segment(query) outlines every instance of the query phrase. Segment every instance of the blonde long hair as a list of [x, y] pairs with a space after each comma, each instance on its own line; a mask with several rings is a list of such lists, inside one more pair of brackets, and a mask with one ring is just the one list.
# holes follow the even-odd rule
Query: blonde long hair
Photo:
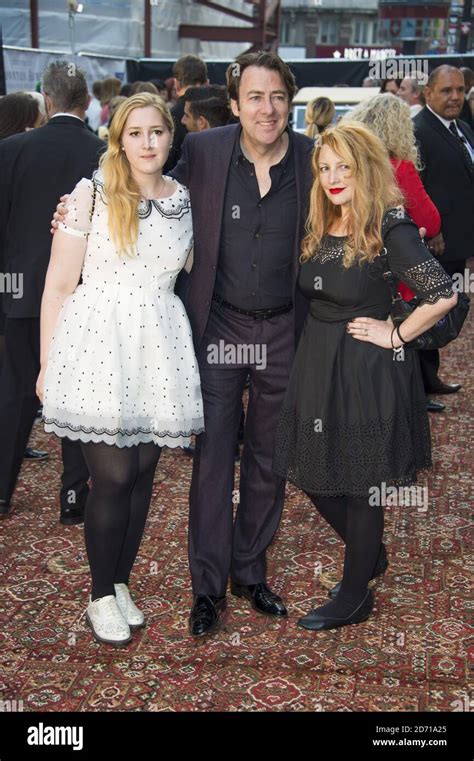
[[403, 206], [403, 196], [396, 183], [392, 167], [385, 147], [381, 141], [370, 129], [359, 123], [340, 124], [328, 128], [318, 137], [312, 159], [313, 183], [310, 194], [309, 212], [306, 223], [306, 234], [302, 243], [301, 262], [308, 261], [319, 247], [322, 240], [334, 223], [341, 218], [341, 209], [329, 200], [320, 182], [319, 157], [323, 145], [328, 146], [348, 164], [354, 182], [349, 221], [350, 234], [346, 241], [343, 259], [343, 265], [346, 269], [356, 263], [371, 262], [383, 247], [381, 232], [382, 220], [386, 209]]
[[388, 150], [390, 157], [396, 160], [407, 160], [412, 162], [418, 171], [422, 168], [416, 142], [414, 127], [408, 104], [400, 98], [390, 93], [383, 93], [361, 102], [343, 116], [341, 123], [355, 122], [361, 122], [371, 129], [382, 141]]
[[138, 210], [141, 194], [137, 184], [132, 175], [130, 164], [122, 147], [122, 135], [128, 117], [132, 110], [151, 106], [157, 109], [170, 132], [172, 138], [174, 130], [174, 122], [168, 107], [160, 96], [148, 93], [141, 93], [128, 98], [117, 108], [109, 128], [108, 147], [100, 159], [99, 166], [103, 173], [104, 189], [108, 210], [108, 226], [110, 234], [119, 254], [134, 255], [134, 249], [138, 236], [139, 221]]
[[308, 103], [305, 113], [305, 121], [307, 126], [305, 131], [305, 135], [313, 139], [325, 129], [331, 122], [335, 114], [335, 108], [334, 104], [329, 98], [323, 97], [318, 97]]

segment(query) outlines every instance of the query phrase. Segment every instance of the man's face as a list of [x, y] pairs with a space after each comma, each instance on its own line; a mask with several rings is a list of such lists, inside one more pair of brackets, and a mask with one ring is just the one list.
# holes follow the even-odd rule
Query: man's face
[[412, 83], [410, 77], [405, 77], [402, 81], [399, 89], [397, 95], [403, 100], [410, 106], [415, 105], [418, 101], [418, 95], [414, 91]]
[[396, 81], [394, 80], [390, 80], [386, 83], [385, 90], [386, 93], [390, 93], [395, 95], [397, 94], [399, 89]]
[[436, 114], [448, 120], [456, 119], [461, 112], [464, 100], [464, 79], [460, 71], [453, 72], [441, 72], [432, 88], [426, 86], [425, 91], [426, 102]]
[[254, 144], [267, 146], [276, 142], [287, 126], [290, 106], [288, 95], [279, 72], [258, 66], [250, 66], [244, 70], [240, 80], [239, 101], [231, 100], [231, 107], [234, 115], [239, 118], [245, 135]]
[[199, 126], [191, 111], [189, 101], [185, 101], [184, 108], [184, 114], [181, 120], [182, 124], [187, 128], [188, 132], [199, 132]]

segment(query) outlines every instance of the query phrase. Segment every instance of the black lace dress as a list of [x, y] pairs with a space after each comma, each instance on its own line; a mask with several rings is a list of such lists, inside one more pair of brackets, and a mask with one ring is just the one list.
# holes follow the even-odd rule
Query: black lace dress
[[[311, 303], [292, 370], [288, 388], [277, 426], [273, 462], [274, 471], [307, 492], [323, 496], [341, 496], [366, 497], [370, 487], [385, 485], [406, 486], [416, 482], [417, 471], [431, 467], [431, 442], [425, 395], [416, 351], [406, 348], [403, 361], [395, 359], [392, 351], [354, 338], [346, 330], [346, 323], [356, 317], [369, 317], [385, 320], [391, 311], [391, 293], [382, 276], [383, 270], [379, 256], [371, 263], [345, 269], [341, 266], [345, 238], [327, 235], [313, 258], [301, 266], [298, 285], [304, 295]], [[452, 296], [454, 284], [420, 239], [418, 229], [406, 214], [401, 219], [399, 209], [388, 211], [384, 219], [382, 233], [390, 267], [394, 274], [428, 303]]]

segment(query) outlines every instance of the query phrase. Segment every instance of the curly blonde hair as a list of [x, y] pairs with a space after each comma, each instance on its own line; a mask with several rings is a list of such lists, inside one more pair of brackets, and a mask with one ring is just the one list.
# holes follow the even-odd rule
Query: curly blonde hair
[[390, 93], [382, 93], [362, 102], [346, 113], [340, 123], [361, 122], [371, 129], [382, 141], [388, 150], [390, 157], [396, 160], [407, 160], [413, 163], [418, 171], [422, 168], [416, 143], [414, 127], [410, 114], [410, 109], [407, 103], [397, 96]]
[[117, 248], [119, 254], [134, 255], [134, 249], [138, 237], [139, 225], [138, 208], [141, 198], [141, 194], [131, 172], [130, 164], [125, 153], [121, 148], [122, 134], [129, 115], [133, 109], [152, 106], [160, 113], [172, 139], [174, 131], [174, 123], [169, 108], [160, 96], [149, 93], [140, 93], [125, 99], [118, 107], [109, 128], [108, 147], [98, 163], [104, 178], [104, 191], [107, 199], [108, 213], [108, 227], [113, 241]]
[[328, 128], [317, 138], [312, 160], [313, 183], [310, 194], [309, 213], [307, 218], [300, 260], [303, 264], [313, 257], [325, 235], [341, 217], [341, 208], [331, 202], [321, 184], [319, 164], [320, 151], [325, 144], [348, 164], [350, 176], [355, 179], [348, 224], [350, 233], [344, 244], [343, 267], [348, 268], [357, 263], [370, 262], [378, 255], [383, 247], [381, 230], [384, 213], [391, 208], [403, 208], [403, 195], [396, 183], [394, 171], [383, 143], [370, 129], [359, 123], [341, 123]]

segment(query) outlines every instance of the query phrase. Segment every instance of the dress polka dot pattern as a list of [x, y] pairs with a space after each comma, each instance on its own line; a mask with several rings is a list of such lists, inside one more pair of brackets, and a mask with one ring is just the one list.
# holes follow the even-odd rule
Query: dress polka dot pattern
[[97, 172], [94, 177], [96, 186], [95, 201], [92, 181], [83, 178], [77, 185], [67, 202], [67, 216], [59, 228], [69, 234], [88, 238], [82, 273], [82, 282], [63, 304], [50, 347], [44, 386], [43, 419], [46, 431], [74, 440], [104, 442], [122, 447], [151, 441], [161, 446], [188, 446], [191, 434], [204, 431], [200, 379], [192, 342], [191, 328], [182, 302], [174, 293], [174, 285], [192, 247], [192, 220], [188, 189], [166, 177], [178, 187], [170, 197], [156, 200], [141, 200], [139, 208], [139, 233], [134, 257], [118, 255], [109, 236], [106, 203], [101, 174]]

